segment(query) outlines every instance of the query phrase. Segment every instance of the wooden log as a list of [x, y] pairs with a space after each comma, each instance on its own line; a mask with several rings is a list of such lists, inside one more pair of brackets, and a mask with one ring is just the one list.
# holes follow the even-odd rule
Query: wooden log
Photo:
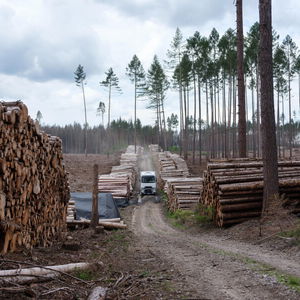
[[32, 279], [37, 279], [37, 276], [46, 277], [50, 277], [50, 278], [58, 276], [62, 273], [59, 272], [70, 272], [76, 269], [85, 269], [91, 266], [91, 264], [83, 262], [81, 263], [73, 263], [62, 265], [51, 266], [41, 267], [26, 268], [6, 270], [0, 270], [0, 282], [3, 277], [6, 282], [22, 284], [34, 280]]
[[[127, 225], [126, 224], [116, 223], [118, 222], [113, 222], [99, 221], [98, 224], [99, 225], [103, 226], [104, 228], [119, 229], [126, 229], [127, 227]], [[70, 226], [78, 225], [88, 225], [90, 224], [90, 220], [75, 220], [71, 221], [69, 221], [66, 223]]]

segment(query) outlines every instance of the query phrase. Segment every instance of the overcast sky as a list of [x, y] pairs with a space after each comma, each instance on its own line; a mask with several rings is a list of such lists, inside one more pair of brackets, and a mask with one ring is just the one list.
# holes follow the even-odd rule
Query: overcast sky
[[[82, 95], [80, 89], [74, 83], [74, 72], [79, 64], [83, 65], [87, 76], [86, 94], [88, 115], [89, 125], [100, 124], [100, 117], [96, 117], [96, 109], [100, 101], [107, 103], [107, 93], [98, 83], [105, 79], [105, 72], [111, 66], [120, 80], [120, 85], [123, 90], [123, 95], [112, 95], [112, 119], [120, 117], [128, 120], [133, 117], [134, 93], [133, 87], [125, 74], [125, 70], [133, 55], [137, 54], [147, 71], [156, 53], [162, 62], [177, 27], [180, 28], [185, 38], [189, 37], [197, 30], [203, 35], [208, 35], [214, 26], [221, 35], [230, 27], [235, 28], [235, 7], [232, 0], [25, 0], [0, 0], [0, 100], [13, 100], [22, 99], [29, 108], [30, 114], [34, 119], [38, 110], [42, 112], [43, 118], [42, 122], [48, 124], [69, 124], [75, 121], [83, 124], [84, 120]], [[273, 0], [273, 25], [282, 38], [289, 33], [300, 47], [300, 0]], [[244, 32], [258, 19], [258, 0], [246, 0], [244, 6]], [[138, 115], [144, 124], [154, 124], [154, 114], [146, 108], [147, 102], [138, 102]], [[178, 98], [170, 93], [166, 100], [167, 115], [178, 112]]]

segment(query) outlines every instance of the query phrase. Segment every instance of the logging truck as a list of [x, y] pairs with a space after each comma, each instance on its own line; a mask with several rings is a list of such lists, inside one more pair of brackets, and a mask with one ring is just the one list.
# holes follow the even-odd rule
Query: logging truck
[[151, 194], [155, 195], [156, 193], [156, 184], [157, 180], [156, 179], [156, 175], [154, 171], [143, 171], [141, 172], [140, 181], [140, 192], [142, 196], [146, 194], [148, 195]]

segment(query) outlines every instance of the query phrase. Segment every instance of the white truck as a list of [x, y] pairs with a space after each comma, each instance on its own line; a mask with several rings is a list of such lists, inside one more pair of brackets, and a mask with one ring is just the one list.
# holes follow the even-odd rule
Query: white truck
[[157, 182], [156, 175], [154, 171], [142, 171], [140, 177], [140, 184], [141, 184], [140, 188], [140, 192], [142, 196], [147, 194], [147, 195], [151, 194], [155, 195], [156, 194], [156, 190]]

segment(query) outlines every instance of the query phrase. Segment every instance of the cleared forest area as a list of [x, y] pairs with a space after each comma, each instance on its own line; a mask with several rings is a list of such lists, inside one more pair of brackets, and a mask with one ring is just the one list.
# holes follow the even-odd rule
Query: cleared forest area
[[[71, 101], [49, 108], [46, 114], [65, 114], [55, 126], [44, 123], [42, 112], [38, 110], [35, 121], [28, 113], [30, 106], [20, 101], [0, 101], [0, 299], [81, 299], [96, 300], [143, 299], [273, 299], [300, 300], [300, 52], [291, 35], [281, 38], [272, 24], [272, 0], [258, 0], [259, 20], [244, 30], [242, 0], [234, 0], [236, 28], [223, 28], [221, 35], [215, 27], [204, 35], [191, 26], [188, 37], [177, 27], [167, 50], [161, 43], [166, 42], [162, 31], [159, 44], [151, 35], [146, 49], [137, 47], [138, 55], [125, 53], [125, 49], [135, 41], [135, 30], [123, 50], [122, 57], [132, 57], [124, 66], [114, 57], [114, 68], [106, 66], [113, 51], [98, 64], [93, 60], [92, 67], [85, 64], [96, 48], [87, 49], [86, 57], [72, 44], [72, 55], [82, 60], [73, 73], [66, 67], [78, 93], [72, 95], [69, 84], [44, 78], [42, 66], [45, 61], [35, 55], [33, 70], [17, 72], [33, 78], [39, 74], [36, 89], [45, 81], [49, 84], [58, 83], [53, 95]], [[154, 54], [149, 61], [149, 50], [155, 43], [165, 50], [165, 57]], [[77, 100], [82, 104], [83, 125], [73, 115], [72, 101], [79, 112]], [[105, 30], [90, 26], [94, 34], [104, 35]], [[106, 68], [100, 81], [96, 76]], [[144, 21], [153, 28], [155, 22]], [[92, 122], [92, 114], [100, 120]], [[71, 64], [64, 53], [64, 62]], [[103, 93], [95, 92], [96, 85]], [[96, 1], [87, 1], [87, 7]]]

